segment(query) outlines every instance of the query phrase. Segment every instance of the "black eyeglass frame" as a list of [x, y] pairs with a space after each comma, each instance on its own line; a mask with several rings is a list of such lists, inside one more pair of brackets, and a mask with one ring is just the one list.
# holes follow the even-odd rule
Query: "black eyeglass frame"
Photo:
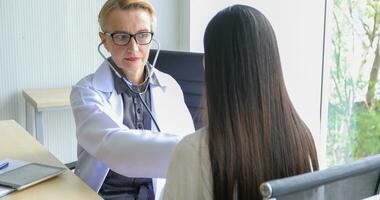
[[[143, 31], [144, 32], [140, 32], [133, 34], [128, 33], [124, 32], [114, 32], [112, 33], [108, 32], [104, 32], [104, 34], [111, 37], [114, 44], [121, 46], [125, 46], [129, 44], [132, 37], [135, 40], [136, 44], [141, 45], [147, 45], [151, 43], [152, 42], [154, 33], [153, 32]], [[129, 37], [129, 41], [124, 44], [122, 44], [115, 42], [114, 36], [117, 34], [128, 35]], [[137, 35], [142, 34], [147, 34], [147, 33], [151, 35], [149, 42], [145, 43], [139, 43], [137, 39], [136, 38]]]

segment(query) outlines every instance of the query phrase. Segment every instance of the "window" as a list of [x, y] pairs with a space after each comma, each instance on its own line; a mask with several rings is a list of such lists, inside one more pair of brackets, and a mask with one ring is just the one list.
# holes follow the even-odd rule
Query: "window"
[[380, 94], [378, 73], [380, 66], [380, 55], [379, 51], [380, 45], [380, 0], [335, 0], [330, 3], [331, 8], [328, 14], [327, 21], [329, 31], [326, 42], [325, 67], [329, 69], [325, 91], [328, 91], [327, 136], [326, 140], [327, 166], [331, 166], [341, 164], [367, 156], [380, 153]]

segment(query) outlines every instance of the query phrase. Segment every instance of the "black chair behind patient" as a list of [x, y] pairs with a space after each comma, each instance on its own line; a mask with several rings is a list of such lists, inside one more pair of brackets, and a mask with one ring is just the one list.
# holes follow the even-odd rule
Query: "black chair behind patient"
[[[195, 127], [195, 129], [199, 129], [204, 125], [202, 121], [203, 106], [202, 101], [202, 96], [204, 89], [204, 78], [203, 57], [203, 53], [186, 52], [161, 50], [158, 56], [157, 62], [155, 67], [160, 70], [171, 75], [179, 84], [183, 90], [185, 102], [189, 109], [193, 119]], [[149, 62], [152, 63], [157, 50], [151, 50], [149, 58]]]

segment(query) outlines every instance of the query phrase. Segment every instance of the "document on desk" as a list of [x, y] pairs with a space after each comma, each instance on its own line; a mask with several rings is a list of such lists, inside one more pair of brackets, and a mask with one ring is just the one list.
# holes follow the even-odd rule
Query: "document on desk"
[[13, 192], [14, 190], [15, 192], [15, 189], [7, 187], [4, 187], [0, 186], [0, 198], [9, 194]]
[[26, 161], [8, 159], [0, 160], [0, 197], [8, 194], [16, 190], [21, 190], [53, 177], [54, 177], [64, 172], [66, 168], [48, 165], [43, 164], [26, 162]]

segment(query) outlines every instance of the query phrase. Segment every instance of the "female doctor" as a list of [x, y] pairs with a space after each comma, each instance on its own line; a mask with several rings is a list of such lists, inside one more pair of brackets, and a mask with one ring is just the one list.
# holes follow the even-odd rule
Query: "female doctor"
[[75, 120], [78, 144], [78, 161], [75, 173], [105, 199], [152, 199], [160, 194], [163, 182], [152, 178], [165, 178], [171, 155], [178, 141], [186, 134], [194, 131], [193, 121], [184, 101], [183, 94], [177, 82], [169, 75], [159, 71], [150, 65], [147, 61], [155, 27], [155, 15], [152, 5], [145, 0], [108, 0], [104, 5], [99, 14], [100, 34], [101, 43], [112, 56], [107, 58], [94, 73], [85, 77], [73, 86], [70, 98]]

